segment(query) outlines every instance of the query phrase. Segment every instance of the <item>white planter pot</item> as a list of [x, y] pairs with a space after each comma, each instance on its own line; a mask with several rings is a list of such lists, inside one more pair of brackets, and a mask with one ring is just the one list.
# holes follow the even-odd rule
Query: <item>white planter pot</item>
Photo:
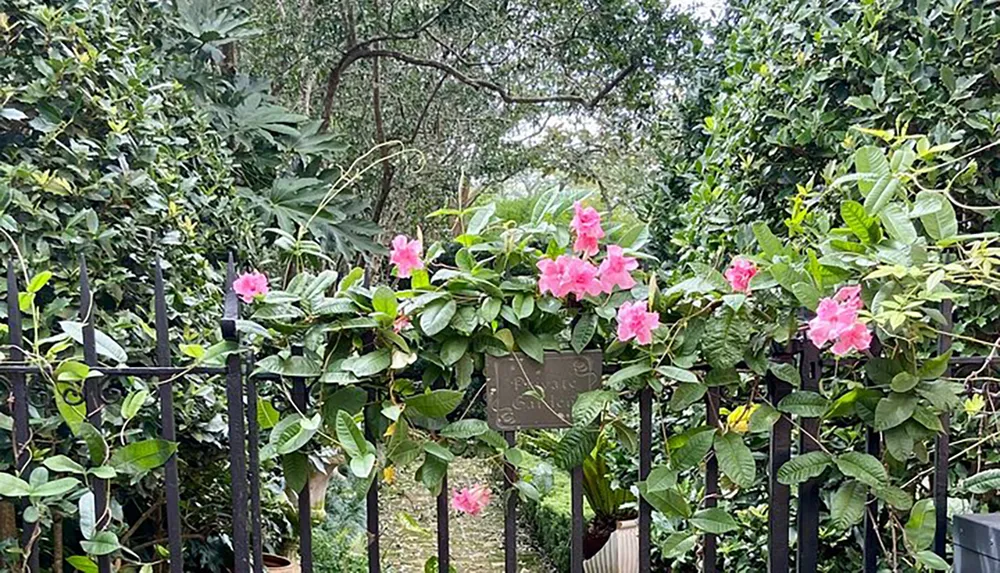
[[631, 520], [618, 522], [616, 530], [612, 533], [607, 542], [596, 555], [584, 562], [584, 573], [639, 573], [639, 552], [638, 519]]

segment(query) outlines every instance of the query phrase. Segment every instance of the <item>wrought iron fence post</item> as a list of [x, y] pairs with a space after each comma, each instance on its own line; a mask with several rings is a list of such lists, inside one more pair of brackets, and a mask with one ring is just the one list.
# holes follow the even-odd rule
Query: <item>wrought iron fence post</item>
[[[240, 354], [237, 347], [226, 356], [226, 378], [230, 452], [233, 524], [234, 573], [248, 573], [250, 568], [248, 526], [248, 489], [246, 458], [246, 439], [244, 421], [243, 391]], [[231, 253], [228, 262], [224, 306], [224, 315], [221, 325], [223, 338], [234, 345], [238, 344], [239, 338], [236, 324], [239, 314], [239, 304], [233, 285], [235, 278], [235, 263]]]
[[[935, 438], [935, 454], [934, 463], [933, 494], [935, 509], [935, 533], [933, 545], [934, 552], [944, 560], [946, 552], [948, 525], [948, 478], [949, 474], [950, 426], [950, 412], [945, 412], [940, 415], [942, 430]], [[950, 336], [953, 326], [953, 305], [951, 300], [944, 300], [941, 305], [941, 311], [946, 321], [943, 333], [939, 334], [937, 344], [937, 351], [940, 356], [950, 350], [952, 341]], [[944, 375], [950, 376], [950, 364]]]
[[[30, 469], [31, 454], [29, 450], [31, 435], [29, 421], [27, 375], [22, 373], [10, 373], [10, 379], [13, 402], [12, 413], [14, 420], [13, 446], [17, 474], [25, 478]], [[25, 357], [21, 315], [15, 261], [9, 260], [7, 271], [8, 324], [10, 346], [10, 360], [15, 363], [22, 363]], [[40, 534], [40, 526], [36, 523], [23, 525], [21, 548], [27, 552], [27, 565], [30, 572], [37, 572], [40, 566], [39, 551], [37, 540]], [[19, 504], [23, 512], [26, 503]]]
[[[300, 553], [302, 573], [312, 573], [313, 569], [312, 540], [311, 513], [311, 504], [308, 473], [307, 469], [307, 479], [298, 494], [298, 523], [300, 539]], [[309, 387], [305, 379], [301, 377], [293, 377], [292, 398], [295, 408], [301, 416], [306, 417], [309, 400]], [[292, 349], [292, 355], [299, 356], [303, 354], [302, 346], [294, 345]]]
[[[820, 497], [820, 478], [813, 478], [801, 483], [798, 487], [797, 540], [797, 557], [796, 561], [798, 573], [816, 573], [818, 565]], [[819, 383], [822, 373], [822, 363], [819, 349], [807, 339], [802, 342], [799, 352], [799, 369], [802, 391], [819, 392]], [[818, 418], [804, 418], [800, 420], [799, 444], [798, 455], [802, 455], [819, 449], [820, 422]]]
[[[169, 564], [171, 573], [183, 573], [182, 526], [179, 505], [179, 482], [177, 454], [173, 454], [167, 461], [165, 467], [165, 494], [167, 518], [169, 551], [170, 557]], [[156, 343], [156, 365], [163, 367], [170, 367], [172, 363], [170, 353], [167, 308], [162, 266], [160, 259], [156, 258], [154, 296]], [[158, 396], [162, 420], [161, 438], [171, 442], [176, 442], [175, 414], [174, 410], [173, 393], [174, 376], [170, 376], [165, 380], [156, 379], [158, 390]]]
[[[782, 414], [771, 428], [769, 455], [768, 489], [769, 495], [768, 524], [768, 573], [783, 573], [789, 571], [789, 559], [790, 487], [780, 483], [777, 476], [779, 468], [790, 459], [791, 431], [791, 422], [787, 414]], [[776, 405], [791, 392], [791, 386], [768, 371], [766, 377], [767, 389], [769, 400]]]

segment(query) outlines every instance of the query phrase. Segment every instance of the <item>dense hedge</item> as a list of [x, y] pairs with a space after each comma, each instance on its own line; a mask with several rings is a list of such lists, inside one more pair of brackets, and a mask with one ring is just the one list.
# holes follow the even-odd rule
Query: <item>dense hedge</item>
[[[929, 135], [932, 145], [961, 141], [960, 151], [969, 151], [996, 140], [1000, 117], [995, 110], [1000, 106], [1000, 14], [994, 6], [945, 0], [866, 2], [795, 2], [788, 0], [733, 0], [702, 60], [702, 68], [684, 82], [686, 99], [678, 115], [667, 114], [662, 131], [665, 145], [663, 175], [651, 200], [653, 243], [667, 260], [699, 260], [720, 256], [726, 249], [744, 251], [753, 241], [749, 223], [763, 219], [779, 226], [794, 195], [814, 201], [829, 181], [815, 175], [833, 173], [832, 162], [847, 163], [864, 138], [850, 129], [853, 124]], [[1000, 157], [994, 148], [978, 157], [978, 171], [964, 187], [964, 200], [973, 204], [991, 204], [1000, 196]], [[996, 228], [993, 219], [972, 215], [963, 220], [967, 229]]]

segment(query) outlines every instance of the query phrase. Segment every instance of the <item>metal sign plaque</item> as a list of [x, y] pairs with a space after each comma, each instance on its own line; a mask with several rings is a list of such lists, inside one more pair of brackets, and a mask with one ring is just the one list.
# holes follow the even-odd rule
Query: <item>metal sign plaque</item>
[[493, 429], [501, 431], [546, 428], [566, 428], [572, 426], [572, 409], [578, 395], [601, 387], [602, 365], [602, 353], [598, 350], [577, 354], [573, 352], [547, 352], [542, 365], [523, 354], [514, 354], [502, 357], [487, 356], [486, 365], [488, 422]]

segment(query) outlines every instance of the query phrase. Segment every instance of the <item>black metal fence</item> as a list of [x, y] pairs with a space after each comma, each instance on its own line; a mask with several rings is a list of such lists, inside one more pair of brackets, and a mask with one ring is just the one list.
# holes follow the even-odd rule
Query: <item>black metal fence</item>
[[[253, 362], [236, 351], [227, 355], [224, 367], [177, 367], [171, 363], [163, 272], [156, 266], [154, 294], [156, 345], [155, 366], [128, 366], [100, 369], [105, 377], [136, 377], [157, 382], [162, 424], [161, 438], [176, 442], [173, 385], [185, 375], [216, 375], [225, 377], [230, 445], [230, 468], [232, 484], [232, 537], [235, 573], [263, 572], [260, 488], [260, 439], [257, 418], [257, 380], [243, 370]], [[19, 287], [14, 264], [9, 264], [7, 280], [10, 362], [0, 363], [0, 374], [11, 382], [11, 409], [14, 420], [13, 442], [18, 474], [30, 472], [28, 402], [29, 381], [43, 374], [37, 367], [24, 364], [22, 319], [18, 302]], [[777, 482], [778, 469], [792, 457], [793, 419], [784, 413], [771, 428], [767, 478], [769, 495], [768, 573], [790, 572], [792, 561], [789, 536], [792, 498], [790, 487]], [[816, 572], [819, 546], [820, 485], [816, 477], [798, 486], [796, 570], [800, 573]], [[949, 417], [941, 416], [945, 431], [936, 438], [933, 478], [933, 496], [936, 512], [935, 552], [944, 558], [946, 549], [949, 436]], [[170, 573], [184, 572], [177, 463], [175, 455], [165, 464], [164, 475]], [[571, 573], [582, 573], [584, 525], [582, 467], [571, 471]], [[514, 466], [506, 465], [505, 536], [505, 573], [517, 573], [517, 495], [512, 488], [517, 476]], [[80, 261], [80, 286], [84, 360], [89, 366], [97, 366], [97, 358], [92, 294], [86, 264]], [[639, 394], [640, 426], [639, 480], [645, 480], [652, 467], [653, 393], [648, 387]], [[809, 343], [797, 344], [783, 358], [798, 361], [802, 389], [817, 391], [824, 364], [819, 351]], [[863, 527], [863, 572], [875, 573], [879, 554], [878, 529], [883, 521], [876, 501], [869, 497]], [[379, 482], [374, 479], [367, 496], [368, 570], [372, 573], [380, 573]], [[308, 484], [298, 493], [298, 518], [302, 572], [313, 573], [311, 509]], [[447, 475], [436, 503], [439, 572], [448, 573], [450, 564]], [[234, 262], [229, 258], [221, 331], [226, 342], [238, 343], [239, 302], [233, 290]], [[651, 571], [651, 505], [639, 500], [639, 531], [640, 571]], [[87, 379], [84, 389], [87, 419], [99, 427], [104, 403], [99, 380]], [[821, 422], [816, 418], [799, 418], [798, 454], [817, 450]], [[719, 468], [713, 452], [706, 461], [703, 507], [715, 507], [719, 490]], [[28, 571], [39, 572], [38, 525], [26, 524], [21, 535]], [[96, 479], [91, 482], [99, 532], [109, 524], [107, 481]], [[712, 573], [718, 571], [717, 536], [705, 533], [702, 542], [703, 572]], [[775, 405], [791, 391], [791, 386], [769, 373], [766, 377], [767, 399]], [[310, 389], [306, 379], [292, 379], [293, 405], [303, 412], [308, 405]], [[712, 387], [706, 395], [707, 422], [711, 427], [719, 424], [720, 394]], [[881, 449], [881, 434], [869, 428], [866, 440], [866, 452], [878, 457]], [[953, 358], [952, 364], [984, 364], [985, 358]], [[99, 573], [111, 573], [110, 557], [98, 557]], [[950, 349], [950, 336], [942, 334], [938, 344], [940, 353]], [[510, 431], [503, 432], [508, 445], [515, 444], [516, 434]], [[950, 317], [951, 307], [945, 304], [944, 315]]]

